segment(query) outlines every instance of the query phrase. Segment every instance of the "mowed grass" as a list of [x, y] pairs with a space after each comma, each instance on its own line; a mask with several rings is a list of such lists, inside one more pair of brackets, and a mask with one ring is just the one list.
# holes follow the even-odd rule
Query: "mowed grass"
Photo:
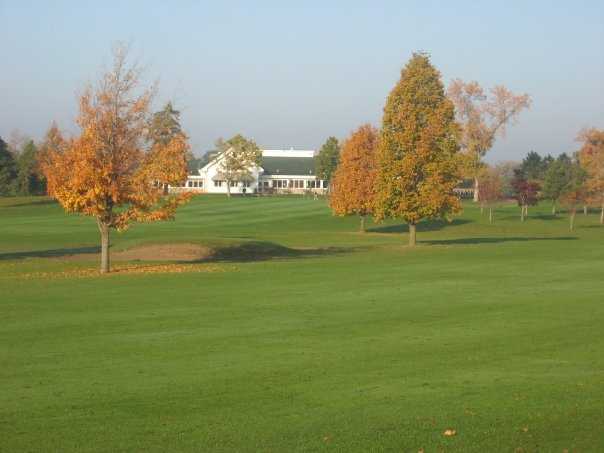
[[[332, 218], [324, 201], [294, 197], [246, 198], [199, 197], [179, 212], [175, 222], [140, 225], [112, 238], [115, 251], [150, 243], [195, 243], [229, 251], [212, 263], [219, 271], [96, 276], [76, 274], [78, 270], [96, 267], [98, 234], [93, 220], [66, 214], [47, 198], [0, 200], [0, 451], [37, 451], [162, 451], [331, 451], [596, 452], [604, 450], [604, 232], [595, 214], [577, 216], [577, 230], [570, 234], [566, 216], [550, 217], [548, 206], [531, 209], [528, 221], [520, 223], [518, 208], [509, 204], [498, 209], [493, 226], [471, 203], [453, 223], [435, 222], [420, 225], [416, 250], [406, 248], [406, 227], [396, 222], [371, 226], [367, 234], [358, 234], [356, 218]], [[72, 253], [84, 254], [84, 259], [70, 260]], [[446, 429], [456, 430], [455, 436], [443, 436]]]

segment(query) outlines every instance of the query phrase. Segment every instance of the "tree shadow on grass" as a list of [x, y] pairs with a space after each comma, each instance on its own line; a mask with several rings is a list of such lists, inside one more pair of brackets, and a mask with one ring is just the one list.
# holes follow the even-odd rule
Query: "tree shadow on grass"
[[11, 260], [17, 260], [29, 258], [53, 258], [84, 254], [99, 254], [101, 250], [99, 246], [93, 246], [89, 247], [69, 248], [58, 249], [19, 252], [0, 253], [0, 261]]
[[367, 247], [335, 247], [313, 248], [291, 248], [267, 241], [251, 241], [240, 244], [216, 248], [210, 256], [197, 262], [242, 262], [265, 261], [276, 259], [291, 259], [308, 258], [339, 255], [355, 252]]
[[36, 206], [56, 204], [55, 200], [48, 198], [41, 199], [37, 199], [24, 201], [19, 201], [17, 200], [13, 203], [9, 201], [8, 203], [0, 207], [6, 208], [10, 208], [30, 206]]
[[564, 241], [577, 240], [577, 237], [567, 236], [560, 236], [558, 237], [488, 237], [466, 238], [439, 240], [422, 240], [420, 243], [432, 245], [453, 245], [457, 244], [461, 245], [474, 244], [491, 244], [511, 242], [520, 242], [543, 241]]
[[[437, 231], [449, 226], [458, 226], [470, 223], [470, 220], [457, 218], [450, 222], [443, 220], [437, 220], [421, 222], [417, 225], [417, 231], [422, 232]], [[408, 233], [409, 229], [407, 223], [402, 224], [388, 225], [382, 226], [378, 226], [367, 229], [367, 232], [376, 233]]]

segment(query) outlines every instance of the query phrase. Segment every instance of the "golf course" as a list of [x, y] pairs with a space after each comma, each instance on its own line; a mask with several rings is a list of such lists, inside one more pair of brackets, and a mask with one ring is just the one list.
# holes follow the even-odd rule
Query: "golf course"
[[407, 225], [392, 220], [378, 225], [368, 221], [366, 233], [358, 233], [358, 217], [333, 217], [324, 199], [298, 196], [250, 197], [198, 196], [178, 211], [175, 221], [133, 225], [127, 232], [111, 235], [112, 273], [99, 274], [99, 231], [93, 218], [68, 214], [48, 197], [0, 198], [0, 452], [258, 451], [263, 452], [323, 451], [604, 452], [604, 231], [595, 212], [578, 215], [571, 234], [566, 213], [553, 216], [547, 202], [531, 208], [524, 223], [515, 202], [498, 206], [492, 225], [476, 204], [465, 202], [462, 214], [448, 221], [418, 223], [416, 248], [407, 247]]

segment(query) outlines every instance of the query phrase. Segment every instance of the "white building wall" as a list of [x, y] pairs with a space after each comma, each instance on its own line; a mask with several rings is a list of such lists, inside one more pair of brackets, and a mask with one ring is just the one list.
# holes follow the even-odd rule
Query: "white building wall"
[[[267, 182], [269, 191], [274, 192], [285, 192], [302, 193], [306, 191], [321, 192], [325, 191], [323, 181], [317, 181], [315, 175], [263, 175], [263, 169], [257, 166], [250, 169], [253, 180], [247, 188], [242, 181], [231, 187], [230, 194], [242, 194], [244, 188], [249, 193], [262, 192], [266, 187], [264, 183]], [[201, 193], [222, 194], [227, 194], [226, 180], [219, 183], [213, 181], [220, 171], [220, 163], [221, 157], [219, 156], [199, 170], [199, 175], [190, 175], [182, 187], [169, 187], [172, 192], [189, 191]], [[276, 150], [262, 150], [263, 157], [314, 157], [316, 151], [312, 150]], [[288, 181], [288, 185], [288, 187], [274, 187], [273, 181]], [[315, 181], [315, 187], [310, 187], [309, 181]], [[294, 181], [303, 181], [303, 186], [299, 188], [300, 183], [294, 183]], [[293, 181], [290, 187], [289, 181]], [[297, 184], [298, 188], [292, 186]]]

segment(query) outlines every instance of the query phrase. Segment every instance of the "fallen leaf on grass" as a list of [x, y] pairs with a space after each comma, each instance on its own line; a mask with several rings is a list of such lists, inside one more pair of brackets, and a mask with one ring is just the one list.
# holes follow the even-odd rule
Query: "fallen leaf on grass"
[[45, 279], [70, 278], [109, 277], [119, 275], [128, 275], [137, 274], [141, 275], [150, 274], [198, 273], [210, 273], [231, 271], [236, 270], [236, 266], [231, 266], [208, 264], [160, 264], [156, 265], [122, 265], [114, 266], [108, 274], [101, 274], [99, 270], [95, 268], [78, 269], [55, 272], [38, 272], [18, 274], [12, 276], [28, 279]]
[[452, 429], [446, 429], [443, 433], [444, 436], [455, 436], [457, 434], [456, 430]]

